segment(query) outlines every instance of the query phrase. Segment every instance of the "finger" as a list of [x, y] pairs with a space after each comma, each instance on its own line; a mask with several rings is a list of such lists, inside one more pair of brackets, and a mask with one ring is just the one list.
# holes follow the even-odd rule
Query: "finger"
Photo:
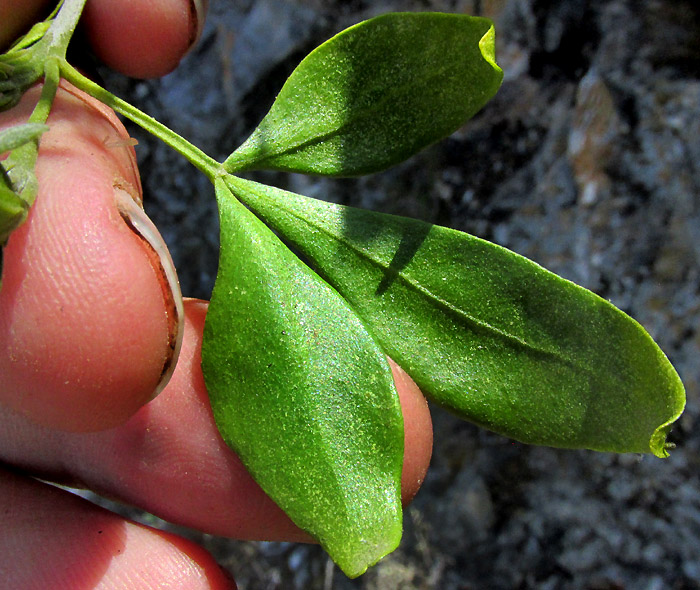
[[[50, 130], [43, 135], [36, 170], [40, 190], [26, 222], [11, 235], [3, 254], [3, 273], [0, 294], [0, 402], [49, 427], [76, 431], [97, 430], [121, 424], [152, 396], [172, 361], [177, 340], [176, 286], [165, 279], [164, 261], [135, 229], [134, 210], [139, 211], [140, 185], [132, 146], [124, 129], [111, 111], [66, 84], [60, 88], [49, 120]], [[18, 107], [0, 115], [0, 127], [24, 120], [38, 97], [39, 88], [34, 88], [24, 96]]]
[[235, 588], [235, 584], [221, 570], [210, 555], [195, 544], [173, 535], [125, 520], [64, 491], [45, 484], [15, 475], [0, 469], [0, 495], [3, 499], [3, 508], [0, 513], [0, 570], [5, 588], [69, 590], [80, 588], [138, 588], [142, 590], [166, 588], [194, 590], [219, 590]]
[[28, 30], [34, 22], [36, 22], [42, 18], [52, 4], [49, 0], [23, 0], [15, 1], [3, 0], [0, 4], [0, 51], [4, 50], [7, 46], [11, 45], [13, 41]]
[[[205, 303], [191, 301], [186, 304], [185, 336], [181, 354], [173, 378], [160, 396], [143, 408], [125, 425], [106, 432], [82, 435], [60, 433], [32, 425], [16, 414], [0, 413], [0, 455], [6, 461], [46, 477], [83, 484], [94, 490], [140, 507], [169, 521], [221, 536], [272, 541], [303, 541], [308, 539], [257, 486], [234, 453], [223, 442], [215, 426], [200, 367], [201, 336], [206, 312]], [[418, 389], [405, 376], [396, 380], [405, 413], [405, 462], [409, 475], [404, 477], [404, 498], [411, 498], [422, 480], [430, 458], [432, 435], [428, 408]]]
[[427, 400], [413, 380], [393, 360], [389, 359], [396, 388], [400, 398], [404, 424], [404, 457], [402, 475], [402, 498], [404, 506], [411, 502], [423, 483], [432, 455], [433, 434], [431, 417]]
[[108, 66], [126, 75], [139, 78], [159, 77], [173, 70], [189, 49], [199, 38], [204, 22], [208, 1], [202, 0], [89, 0], [82, 17], [88, 39], [97, 56]]

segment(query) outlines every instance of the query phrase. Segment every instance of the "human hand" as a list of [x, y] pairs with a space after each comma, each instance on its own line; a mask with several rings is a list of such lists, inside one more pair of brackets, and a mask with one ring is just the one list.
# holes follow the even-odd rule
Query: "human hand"
[[[223, 588], [231, 585], [210, 556], [188, 541], [122, 519], [63, 491], [31, 479], [27, 475], [86, 487], [142, 508], [165, 519], [214, 534], [247, 539], [309, 541], [263, 493], [217, 434], [198, 362], [206, 303], [186, 301], [182, 351], [169, 384], [155, 400], [147, 404], [166, 366], [172, 340], [172, 310], [159, 262], [145, 242], [126, 224], [115, 203], [116, 195], [140, 198], [140, 185], [129, 138], [112, 113], [73, 89], [62, 88], [49, 123], [53, 129], [44, 135], [37, 170], [41, 190], [27, 222], [13, 235], [5, 252], [0, 308], [0, 458], [10, 469], [0, 471], [1, 523], [0, 570], [9, 588], [149, 587]], [[162, 75], [174, 67], [198, 31], [188, 1], [90, 0], [85, 15], [88, 34], [101, 58], [126, 73], [139, 76]], [[407, 502], [420, 485], [429, 461], [432, 435], [426, 402], [408, 376], [393, 368], [404, 411], [406, 438], [403, 490]], [[15, 36], [47, 2], [3, 2], [2, 9], [12, 15], [21, 4], [29, 15], [24, 22], [1, 18], [4, 40]], [[23, 105], [0, 115], [3, 126], [21, 118]]]

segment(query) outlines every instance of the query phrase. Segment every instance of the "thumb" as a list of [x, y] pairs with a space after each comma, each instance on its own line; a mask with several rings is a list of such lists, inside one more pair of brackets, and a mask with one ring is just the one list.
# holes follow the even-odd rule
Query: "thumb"
[[[3, 253], [2, 286], [0, 293], [0, 401], [38, 423], [66, 431], [97, 431], [123, 423], [153, 395], [174, 363], [182, 313], [176, 308], [181, 299], [176, 281], [166, 279], [165, 267], [172, 266], [162, 241], [139, 208], [141, 193], [134, 152], [126, 132], [112, 112], [66, 83], [61, 85], [48, 121], [50, 129], [42, 138], [36, 171], [40, 190], [25, 224], [12, 234]], [[18, 107], [0, 115], [0, 128], [25, 120], [38, 96], [39, 87], [27, 93]]]

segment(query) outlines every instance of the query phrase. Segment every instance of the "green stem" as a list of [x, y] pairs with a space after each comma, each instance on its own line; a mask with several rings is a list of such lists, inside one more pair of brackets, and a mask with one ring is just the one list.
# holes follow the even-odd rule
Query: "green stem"
[[[34, 170], [38, 155], [39, 137], [14, 148], [4, 163], [4, 170], [11, 183], [13, 191], [21, 201], [25, 204], [27, 209], [32, 205], [38, 192], [38, 185]], [[49, 57], [44, 64], [45, 78], [39, 100], [28, 119], [29, 123], [43, 124], [47, 121], [60, 80], [58, 61], [55, 57]]]
[[215, 178], [222, 174], [221, 164], [209, 156], [201, 150], [158, 121], [127, 102], [119, 98], [84, 76], [63, 60], [60, 65], [60, 70], [62, 77], [91, 96], [110, 107], [158, 138], [183, 156], [213, 182]]
[[65, 58], [67, 48], [77, 25], [84, 7], [86, 0], [64, 0], [49, 29], [41, 40], [38, 45], [40, 47], [39, 54], [42, 50], [46, 51], [45, 55]]
[[28, 120], [30, 123], [46, 123], [60, 82], [60, 72], [58, 60], [52, 57], [47, 59], [44, 65], [44, 80], [40, 97], [38, 102]]

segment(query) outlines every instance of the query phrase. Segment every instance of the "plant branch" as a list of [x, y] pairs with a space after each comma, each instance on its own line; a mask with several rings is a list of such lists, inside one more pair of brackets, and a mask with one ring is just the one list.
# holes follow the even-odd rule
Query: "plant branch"
[[41, 39], [40, 43], [43, 49], [50, 55], [65, 58], [67, 48], [81, 16], [86, 0], [63, 0], [58, 12], [45, 36]]
[[60, 70], [62, 77], [77, 87], [124, 116], [161, 140], [185, 158], [208, 177], [212, 181], [221, 174], [221, 164], [188, 141], [158, 121], [127, 102], [117, 97], [80, 73], [64, 60], [61, 64]]

